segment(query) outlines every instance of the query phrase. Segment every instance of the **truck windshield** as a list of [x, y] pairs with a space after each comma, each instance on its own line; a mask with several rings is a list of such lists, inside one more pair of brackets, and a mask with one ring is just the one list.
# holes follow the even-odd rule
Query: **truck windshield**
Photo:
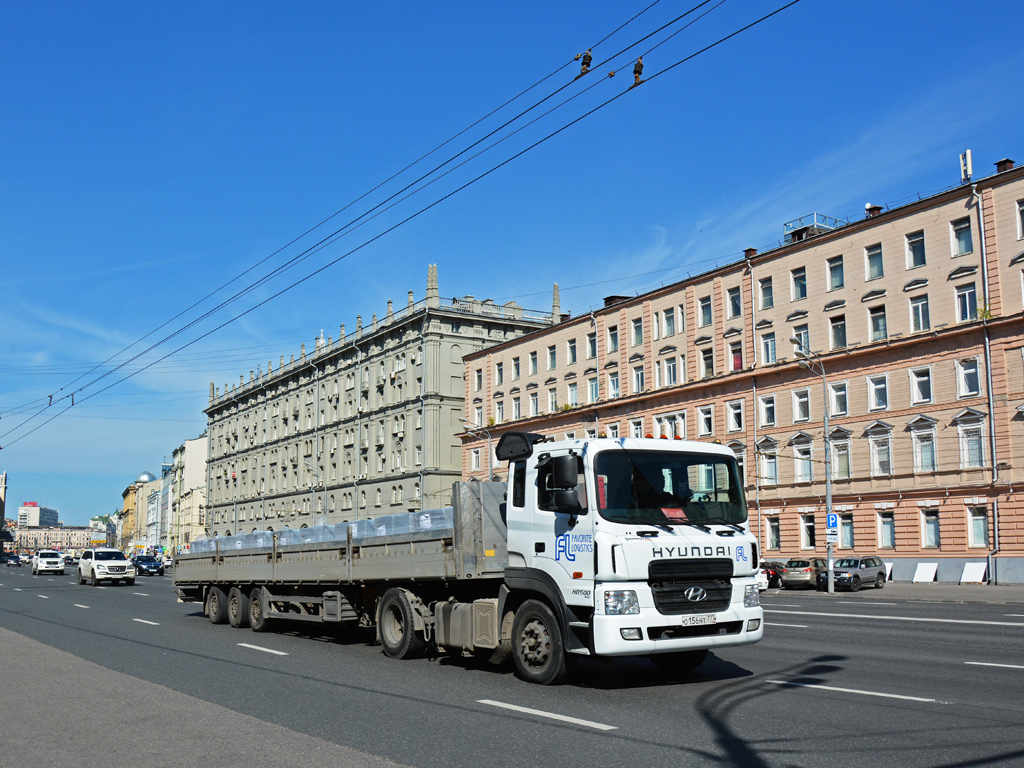
[[727, 523], [739, 524], [748, 520], [742, 486], [739, 479], [735, 460], [728, 456], [662, 451], [639, 451], [613, 450], [600, 452], [595, 459], [597, 498], [596, 505], [600, 516], [613, 522], [661, 525]]

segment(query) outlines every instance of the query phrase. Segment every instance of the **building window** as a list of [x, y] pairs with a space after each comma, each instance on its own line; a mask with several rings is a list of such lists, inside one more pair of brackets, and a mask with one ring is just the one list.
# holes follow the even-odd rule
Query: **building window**
[[849, 439], [843, 438], [838, 440], [834, 438], [830, 442], [830, 449], [832, 468], [832, 474], [835, 479], [847, 479], [851, 478], [850, 443]]
[[844, 349], [847, 345], [845, 316], [841, 315], [830, 318], [830, 341], [832, 350]]
[[597, 402], [599, 398], [599, 381], [597, 377], [588, 379], [588, 403], [592, 404]]
[[941, 543], [939, 514], [937, 510], [922, 510], [922, 546], [926, 548], [939, 548]]
[[655, 419], [660, 431], [660, 435], [667, 438], [673, 438], [678, 437], [685, 440], [686, 432], [686, 425], [685, 412], [665, 416]]
[[607, 437], [612, 438], [619, 438], [619, 425], [616, 421], [615, 423], [610, 423], [606, 425], [606, 433]]
[[810, 420], [810, 406], [809, 391], [806, 389], [794, 390], [792, 394], [793, 406], [793, 422], [804, 422]]
[[769, 309], [773, 307], [773, 296], [772, 277], [767, 277], [759, 280], [760, 294], [760, 301], [761, 309]]
[[642, 318], [636, 318], [631, 321], [632, 325], [632, 346], [638, 346], [643, 344], [643, 322]]
[[760, 424], [762, 427], [767, 426], [775, 426], [776, 422], [775, 407], [775, 395], [763, 395], [759, 397], [759, 408]]
[[587, 344], [586, 355], [587, 359], [594, 359], [597, 355], [597, 333], [587, 333]]
[[930, 367], [910, 369], [911, 400], [912, 404], [930, 403], [932, 399], [931, 376], [931, 371]]
[[801, 515], [801, 548], [814, 550], [816, 546], [815, 533], [815, 525], [814, 514], [808, 515]]
[[519, 379], [521, 375], [520, 358], [517, 356], [512, 359], [512, 380], [514, 381]]
[[885, 340], [887, 336], [886, 314], [884, 305], [878, 307], [874, 307], [869, 310], [870, 332], [872, 341], [878, 341]]
[[978, 316], [977, 300], [975, 284], [973, 283], [956, 287], [957, 321], [962, 323], [977, 320]]
[[884, 410], [888, 408], [887, 378], [887, 374], [881, 374], [867, 377], [869, 410]]
[[738, 286], [727, 290], [728, 312], [728, 317], [731, 318], [739, 317], [742, 313], [742, 301], [741, 290]]
[[937, 467], [936, 458], [936, 436], [934, 428], [919, 428], [912, 430], [911, 434], [914, 458], [914, 469], [916, 473], [926, 473], [935, 472]]
[[886, 549], [895, 549], [895, 517], [893, 512], [878, 512], [878, 536], [879, 548]]
[[954, 256], [960, 256], [973, 252], [973, 242], [970, 218], [966, 217], [951, 222], [952, 252]]
[[962, 469], [980, 468], [984, 466], [984, 430], [981, 422], [961, 423], [957, 425], [960, 449], [960, 465]]
[[555, 345], [550, 345], [547, 350], [548, 354], [547, 367], [548, 370], [554, 370], [557, 366], [557, 354]]
[[498, 401], [495, 405], [496, 410], [495, 413], [496, 422], [500, 423], [504, 422], [505, 418], [504, 407], [504, 401]]
[[630, 420], [630, 436], [634, 438], [639, 438], [643, 437], [643, 427], [642, 420]]
[[835, 416], [844, 416], [848, 414], [848, 401], [847, 384], [843, 381], [842, 383], [829, 384], [830, 415]]
[[539, 402], [538, 393], [534, 392], [529, 394], [529, 413], [530, 417], [539, 415]]
[[809, 330], [807, 325], [806, 325], [795, 326], [793, 330], [793, 337], [797, 339], [793, 344], [794, 356], [798, 356], [798, 352], [810, 352]]
[[[478, 426], [482, 426], [483, 422], [483, 406], [476, 406], [474, 409], [474, 423]], [[396, 434], [398, 430], [397, 423], [397, 419], [396, 424], [394, 431]]]
[[794, 458], [794, 482], [799, 483], [813, 481], [812, 444], [810, 441], [801, 441], [793, 444]]
[[567, 341], [567, 364], [571, 365], [577, 362], [576, 339], [571, 339]]
[[781, 541], [780, 522], [778, 516], [772, 516], [767, 518], [768, 528], [768, 537], [767, 548], [773, 550], [777, 550], [781, 548]]
[[974, 397], [980, 395], [980, 383], [977, 358], [967, 358], [956, 361], [957, 377], [957, 394], [959, 398]]
[[911, 298], [910, 302], [912, 325], [913, 332], [918, 332], [925, 331], [930, 329], [930, 323], [928, 299], [926, 295]]
[[620, 396], [619, 383], [619, 377], [618, 373], [610, 373], [608, 376], [608, 382], [609, 398], [617, 398]]
[[1017, 200], [1017, 215], [1018, 239], [1024, 239], [1024, 200]]
[[828, 280], [829, 290], [833, 291], [844, 287], [844, 276], [843, 257], [840, 255], [827, 260]]
[[742, 352], [742, 342], [734, 342], [730, 344], [729, 350], [730, 358], [730, 371], [739, 371], [743, 369]]
[[476, 369], [474, 372], [474, 391], [480, 391], [483, 387], [483, 373], [482, 369]]
[[711, 296], [699, 298], [698, 327], [704, 327], [712, 324], [712, 309]]
[[764, 364], [771, 364], [776, 362], [776, 350], [775, 335], [773, 331], [762, 335], [762, 360]]
[[792, 292], [792, 300], [799, 300], [807, 297], [807, 290], [806, 271], [804, 267], [791, 270]]
[[534, 351], [529, 353], [529, 364], [528, 375], [533, 376], [537, 375], [538, 371], [538, 355], [536, 351]]
[[641, 393], [645, 391], [645, 374], [643, 366], [633, 367], [632, 373], [633, 375], [633, 393]]
[[481, 468], [481, 460], [480, 449], [472, 449], [470, 453], [470, 471], [479, 471]]
[[866, 270], [866, 280], [872, 280], [884, 277], [883, 253], [881, 244], [876, 244], [865, 248]]
[[924, 231], [917, 231], [906, 236], [907, 268], [911, 269], [923, 266], [926, 264]]
[[612, 326], [607, 329], [608, 341], [608, 351], [609, 353], [618, 351], [618, 333], [617, 326]]
[[664, 386], [673, 386], [677, 384], [677, 363], [676, 358], [669, 358], [664, 361]]
[[731, 432], [741, 431], [743, 428], [743, 401], [732, 401], [727, 404], [727, 429]]
[[969, 546], [973, 548], [988, 548], [988, 514], [987, 507], [981, 506], [968, 507], [968, 522]]
[[713, 349], [710, 348], [701, 350], [701, 378], [709, 378], [714, 376], [714, 366]]
[[557, 397], [557, 389], [551, 387], [548, 391], [548, 411], [552, 413], [556, 412], [558, 408]]
[[871, 459], [871, 468], [872, 476], [892, 476], [891, 444], [891, 434], [887, 432], [869, 436], [869, 440]]
[[521, 401], [519, 397], [515, 397], [512, 401], [512, 416], [513, 420], [517, 420], [521, 418]]
[[495, 381], [496, 385], [500, 385], [504, 382], [503, 373], [503, 363], [500, 362], [495, 364]]
[[567, 387], [567, 404], [571, 407], [576, 407], [578, 404], [578, 386], [576, 382], [570, 382]]
[[840, 516], [839, 547], [846, 549], [854, 549], [854, 535], [853, 516], [850, 514], [844, 514]]
[[713, 413], [714, 405], [701, 406], [697, 409], [698, 415], [698, 437], [708, 436], [713, 434]]
[[778, 478], [777, 455], [775, 443], [770, 442], [763, 445], [758, 451], [759, 457], [759, 473], [762, 484], [768, 486], [773, 486], [778, 484]]
[[673, 307], [665, 310], [663, 314], [663, 325], [664, 331], [663, 333], [664, 337], [669, 337], [675, 335], [675, 311]]

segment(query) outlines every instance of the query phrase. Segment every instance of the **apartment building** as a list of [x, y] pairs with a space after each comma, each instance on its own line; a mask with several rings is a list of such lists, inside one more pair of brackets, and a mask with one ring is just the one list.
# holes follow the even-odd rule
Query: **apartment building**
[[206, 500], [206, 466], [208, 450], [208, 440], [205, 434], [198, 438], [185, 441], [173, 451], [172, 459], [171, 504], [169, 529], [167, 539], [167, 546], [173, 553], [187, 548], [193, 541], [206, 535], [205, 528]]
[[322, 518], [331, 523], [440, 506], [450, 503], [452, 482], [461, 479], [461, 420], [464, 410], [464, 355], [550, 325], [554, 313], [525, 310], [512, 302], [502, 305], [469, 297], [443, 300], [439, 295], [436, 265], [430, 265], [425, 299], [416, 303], [410, 290], [406, 308], [395, 312], [390, 300], [384, 317], [364, 327], [359, 317], [355, 332], [346, 334], [343, 324], [338, 342], [320, 337], [309, 355], [303, 345], [299, 357], [249, 374], [249, 380], [211, 391], [207, 412], [209, 437], [206, 532], [213, 535], [312, 525]]
[[[765, 253], [750, 249], [734, 263], [636, 297], [609, 297], [600, 310], [466, 356], [466, 419], [481, 428], [464, 434], [464, 474], [480, 478], [499, 469], [487, 449], [511, 426], [560, 437], [647, 435], [719, 442], [733, 449], [745, 474], [753, 528], [767, 560], [825, 552], [825, 440], [829, 439], [833, 508], [840, 519], [837, 553], [877, 553], [892, 566], [892, 578], [910, 581], [921, 563], [935, 564], [938, 581], [959, 581], [966, 563], [985, 563], [988, 577], [1002, 583], [1024, 583], [1024, 332], [1024, 170], [1005, 159], [992, 176], [889, 210], [868, 205], [864, 219], [846, 223], [817, 213], [785, 224], [783, 244]], [[797, 346], [808, 352], [809, 368], [800, 367]]]

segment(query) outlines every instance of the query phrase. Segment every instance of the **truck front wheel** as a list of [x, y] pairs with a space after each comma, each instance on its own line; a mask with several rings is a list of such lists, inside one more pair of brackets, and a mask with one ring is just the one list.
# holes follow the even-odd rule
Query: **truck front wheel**
[[403, 659], [412, 658], [422, 655], [426, 648], [426, 641], [416, 633], [413, 609], [406, 592], [402, 589], [392, 588], [385, 593], [380, 603], [378, 624], [382, 647], [386, 655], [392, 658]]
[[568, 674], [568, 666], [560, 629], [555, 615], [545, 603], [537, 600], [528, 600], [516, 611], [513, 626], [513, 657], [516, 669], [521, 677], [526, 681], [543, 685], [555, 684], [564, 680]]

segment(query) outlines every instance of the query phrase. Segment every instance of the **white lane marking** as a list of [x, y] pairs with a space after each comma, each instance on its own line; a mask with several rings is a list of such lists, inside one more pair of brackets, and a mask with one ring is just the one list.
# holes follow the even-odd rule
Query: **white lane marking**
[[260, 651], [276, 655], [285, 656], [289, 655], [288, 653], [259, 646], [246, 643], [239, 643], [238, 645], [242, 647]]
[[149, 596], [148, 593], [144, 593], [134, 592], [133, 595], [142, 596]]
[[1004, 614], [1005, 616], [1012, 617], [1024, 617], [1024, 614]]
[[764, 609], [764, 613], [775, 613], [801, 615], [837, 617], [893, 621], [909, 621], [916, 622], [957, 624], [1024, 627], [1024, 623], [1016, 622], [983, 621], [975, 620], [951, 619], [888, 616], [876, 616], [868, 614], [855, 614], [800, 611], [779, 611]]
[[514, 711], [551, 719], [601, 730], [616, 730], [618, 727], [609, 725], [544, 711], [491, 700], [478, 700], [477, 703], [506, 709]]
[[963, 662], [967, 665], [972, 665], [992, 667], [1016, 669], [1024, 669], [1024, 665], [1003, 664], [997, 663], [969, 662]]
[[20, 588], [14, 588], [13, 592], [14, 591], [19, 592], [24, 591]]
[[82, 609], [87, 609], [90, 607], [85, 605], [79, 604], [73, 604], [73, 607], [84, 608]]
[[37, 597], [39, 597], [43, 599], [49, 599], [49, 596], [45, 595], [37, 595]]
[[159, 626], [159, 623], [145, 620], [136, 618], [135, 617], [132, 621], [152, 626]]
[[940, 703], [935, 699], [918, 697], [878, 692], [829, 686], [816, 684], [810, 684], [776, 680], [767, 680], [766, 683], [795, 687], [818, 689], [846, 693], [889, 698], [928, 703]]
[[771, 622], [765, 622], [765, 626], [778, 626], [787, 627], [804, 628], [808, 628], [808, 625], [790, 624]]
[[780, 607], [784, 607], [799, 608], [805, 606], [798, 604], [787, 604], [771, 603], [767, 603], [762, 601], [762, 605], [770, 605]]

